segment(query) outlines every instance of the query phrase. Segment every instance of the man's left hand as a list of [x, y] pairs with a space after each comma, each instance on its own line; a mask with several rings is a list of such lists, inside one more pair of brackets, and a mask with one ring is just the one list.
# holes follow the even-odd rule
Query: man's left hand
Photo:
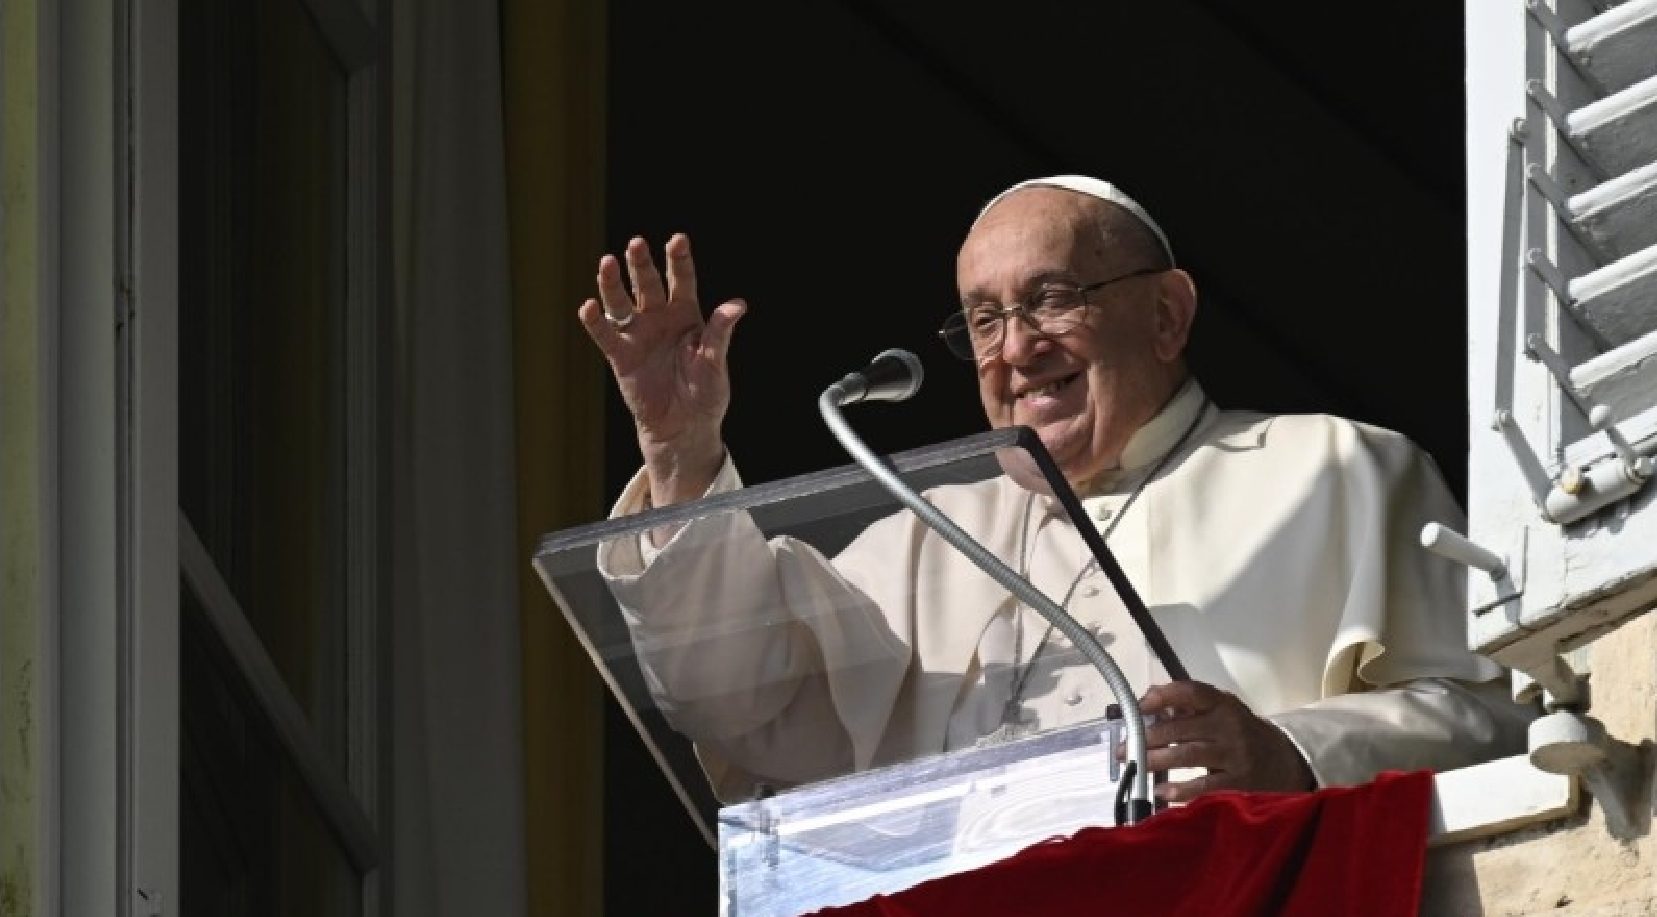
[[1207, 774], [1189, 780], [1158, 785], [1156, 795], [1164, 802], [1186, 802], [1202, 794], [1221, 789], [1299, 791], [1315, 789], [1315, 777], [1291, 740], [1274, 724], [1254, 715], [1238, 697], [1202, 682], [1179, 681], [1153, 687], [1139, 700], [1142, 711], [1158, 720], [1147, 726], [1148, 769], [1153, 773], [1179, 768], [1206, 768]]

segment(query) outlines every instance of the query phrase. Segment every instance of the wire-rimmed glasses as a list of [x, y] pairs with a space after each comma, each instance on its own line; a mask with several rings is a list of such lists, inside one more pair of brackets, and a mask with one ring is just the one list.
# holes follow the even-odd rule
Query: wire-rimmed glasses
[[994, 303], [973, 304], [953, 313], [946, 319], [938, 333], [953, 355], [965, 360], [982, 360], [991, 358], [999, 353], [1006, 335], [1007, 318], [1016, 314], [1030, 331], [1049, 337], [1060, 336], [1073, 330], [1083, 321], [1089, 302], [1089, 295], [1105, 287], [1131, 278], [1164, 271], [1161, 266], [1132, 271], [1113, 278], [1079, 286], [1064, 284], [1047, 284], [1024, 300], [1005, 305]]

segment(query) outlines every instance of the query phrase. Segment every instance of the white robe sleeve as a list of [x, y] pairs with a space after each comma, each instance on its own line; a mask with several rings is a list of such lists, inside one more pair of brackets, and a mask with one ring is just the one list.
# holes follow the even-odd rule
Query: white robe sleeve
[[1473, 684], [1452, 679], [1417, 679], [1400, 686], [1340, 695], [1267, 717], [1288, 735], [1310, 766], [1319, 787], [1362, 784], [1384, 770], [1451, 770], [1524, 750], [1527, 724], [1536, 712], [1529, 706], [1512, 703], [1505, 679]]
[[1344, 541], [1351, 577], [1338, 640], [1326, 660], [1323, 698], [1270, 717], [1300, 749], [1321, 786], [1359, 784], [1386, 770], [1451, 770], [1524, 750], [1526, 726], [1536, 711], [1511, 701], [1509, 683], [1498, 666], [1466, 649], [1465, 570], [1419, 547], [1418, 533], [1429, 520], [1461, 526], [1462, 514], [1430, 459], [1403, 436], [1365, 427], [1346, 467], [1351, 527]]
[[[716, 793], [725, 800], [750, 796], [759, 783], [782, 787], [844, 774], [869, 764], [873, 743], [855, 743], [851, 735], [878, 736], [879, 726], [858, 721], [883, 716], [882, 705], [865, 696], [836, 700], [835, 690], [884, 685], [887, 710], [908, 665], [909, 647], [889, 633], [880, 608], [810, 545], [788, 537], [768, 541], [745, 512], [731, 512], [686, 523], [657, 551], [641, 537], [601, 545], [597, 563], [628, 625], [641, 672], [659, 710], [677, 730], [693, 740]], [[612, 517], [642, 510], [647, 485], [640, 474], [623, 493]], [[741, 481], [727, 458], [708, 495], [739, 489]], [[824, 665], [825, 651], [835, 661], [833, 674]]]

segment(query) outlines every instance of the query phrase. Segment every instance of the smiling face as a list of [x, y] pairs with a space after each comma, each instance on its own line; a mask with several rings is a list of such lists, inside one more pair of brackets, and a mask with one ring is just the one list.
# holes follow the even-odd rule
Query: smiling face
[[[1083, 322], [1073, 330], [1056, 337], [1042, 336], [1017, 319], [1008, 320], [1000, 353], [977, 361], [980, 395], [991, 426], [1027, 425], [1035, 430], [1072, 485], [1079, 486], [1116, 466], [1131, 435], [1157, 414], [1185, 378], [1183, 352], [1196, 304], [1190, 277], [1178, 269], [1125, 279], [1090, 294]], [[1126, 211], [1106, 202], [1071, 191], [1039, 187], [1019, 191], [1001, 200], [973, 226], [957, 258], [957, 283], [963, 304], [1030, 302], [1041, 290], [1055, 285], [1077, 287], [1167, 263], [1154, 237]]]

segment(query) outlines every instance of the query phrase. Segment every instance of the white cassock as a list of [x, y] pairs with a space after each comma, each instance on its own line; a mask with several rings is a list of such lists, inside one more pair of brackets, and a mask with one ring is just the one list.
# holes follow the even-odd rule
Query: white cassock
[[[1460, 528], [1463, 516], [1429, 458], [1400, 434], [1326, 415], [1265, 415], [1215, 410], [1193, 380], [1129, 441], [1118, 470], [1089, 485], [1082, 502], [1192, 677], [1233, 693], [1293, 739], [1321, 785], [1354, 784], [1386, 769], [1450, 769], [1522, 750], [1529, 709], [1512, 704], [1500, 668], [1465, 648], [1465, 570], [1418, 547], [1418, 532], [1430, 520]], [[717, 795], [728, 801], [748, 797], [757, 781], [783, 787], [967, 746], [999, 726], [1014, 683], [1028, 668], [1018, 712], [1024, 725], [1046, 730], [1100, 717], [1112, 698], [1097, 674], [1057, 632], [1037, 651], [1046, 624], [906, 510], [872, 524], [832, 560], [796, 538], [766, 539], [744, 513], [691, 522], [658, 551], [634, 538], [602, 545], [597, 561], [628, 623], [647, 682], [668, 721], [693, 740]], [[1138, 692], [1166, 679], [1104, 576], [1085, 570], [1086, 546], [1054, 504], [1003, 478], [930, 490], [928, 499], [1057, 602], [1073, 591], [1068, 608], [1110, 651]], [[627, 486], [611, 517], [646, 508], [649, 486], [642, 472]], [[709, 493], [742, 486], [728, 459]]]

